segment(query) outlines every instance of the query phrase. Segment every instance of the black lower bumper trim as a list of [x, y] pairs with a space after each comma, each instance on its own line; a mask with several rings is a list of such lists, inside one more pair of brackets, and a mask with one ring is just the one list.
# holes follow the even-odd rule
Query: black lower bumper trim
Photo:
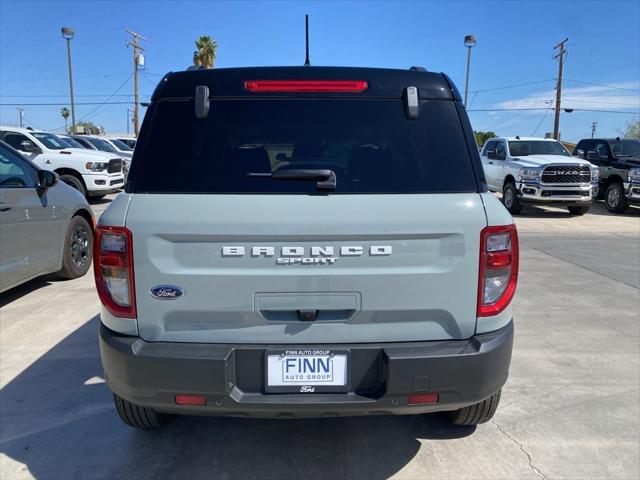
[[[507, 379], [513, 343], [513, 322], [495, 332], [475, 336], [465, 340], [396, 343], [323, 345], [322, 348], [350, 349], [351, 389], [346, 393], [329, 393], [271, 394], [264, 392], [264, 352], [270, 349], [288, 347], [283, 345], [206, 344], [147, 342], [137, 337], [121, 335], [100, 325], [100, 350], [107, 384], [117, 395], [133, 403], [170, 413], [275, 417], [306, 417], [377, 414], [408, 414], [457, 409], [483, 400], [499, 390]], [[407, 395], [418, 392], [433, 392], [439, 395], [439, 403], [427, 405], [407, 405]], [[205, 395], [205, 406], [180, 406], [175, 404], [176, 394]]]

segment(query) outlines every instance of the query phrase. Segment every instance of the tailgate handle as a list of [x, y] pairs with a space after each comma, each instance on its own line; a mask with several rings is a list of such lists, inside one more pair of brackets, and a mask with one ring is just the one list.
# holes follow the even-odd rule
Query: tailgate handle
[[255, 311], [260, 313], [265, 319], [271, 321], [288, 322], [347, 321], [353, 317], [361, 308], [360, 294], [356, 292], [346, 292], [344, 293], [263, 293], [256, 294], [254, 307]]

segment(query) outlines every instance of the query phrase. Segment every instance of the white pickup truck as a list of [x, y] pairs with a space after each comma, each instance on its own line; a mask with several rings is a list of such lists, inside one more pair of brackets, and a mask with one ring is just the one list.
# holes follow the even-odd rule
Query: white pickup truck
[[70, 185], [79, 191], [86, 197], [101, 197], [124, 187], [123, 160], [114, 155], [96, 151], [68, 147], [67, 143], [52, 133], [15, 127], [0, 126], [0, 140], [3, 140], [41, 168], [59, 173], [60, 180]]
[[520, 213], [523, 203], [566, 206], [572, 215], [582, 215], [587, 212], [598, 191], [598, 168], [587, 161], [572, 156], [558, 140], [516, 136], [493, 138], [486, 142], [480, 154], [489, 190], [502, 193], [504, 206], [513, 214]]

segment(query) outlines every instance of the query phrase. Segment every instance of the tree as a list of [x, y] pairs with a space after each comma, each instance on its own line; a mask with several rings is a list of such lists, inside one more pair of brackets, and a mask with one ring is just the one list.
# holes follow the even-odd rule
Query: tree
[[635, 139], [640, 139], [640, 119], [636, 118], [626, 124], [625, 129], [623, 133], [624, 138]]
[[80, 130], [85, 130], [83, 131], [89, 130], [91, 134], [97, 135], [102, 134], [104, 133], [104, 129], [102, 126], [98, 126], [93, 123], [94, 122], [87, 121], [83, 121], [81, 122], [77, 122], [76, 124], [76, 128]]
[[208, 69], [213, 68], [217, 53], [217, 44], [211, 36], [201, 36], [195, 41], [196, 49], [193, 53], [193, 63], [197, 66], [202, 66]]
[[69, 110], [66, 107], [62, 107], [61, 110], [61, 115], [64, 119], [65, 123], [65, 130], [67, 133], [69, 132], [67, 124], [67, 120], [70, 114]]
[[491, 138], [493, 138], [497, 136], [495, 132], [491, 131], [474, 131], [474, 134], [476, 142], [478, 146], [478, 147], [482, 147], [487, 140]]

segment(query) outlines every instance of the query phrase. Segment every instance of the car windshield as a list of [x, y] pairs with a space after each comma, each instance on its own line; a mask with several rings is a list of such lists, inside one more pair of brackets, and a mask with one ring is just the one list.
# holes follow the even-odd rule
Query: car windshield
[[53, 134], [45, 132], [31, 132], [32, 136], [44, 144], [46, 148], [54, 150], [60, 150], [66, 148], [68, 148], [68, 144], [64, 140], [57, 136]]
[[117, 139], [113, 139], [109, 140], [116, 146], [116, 148], [122, 151], [125, 151], [130, 152], [134, 150], [131, 148], [126, 144], [122, 141]]
[[531, 141], [519, 140], [517, 141], [509, 141], [509, 148], [511, 156], [518, 157], [516, 156], [539, 155], [553, 155], [570, 156], [570, 154], [560, 142], [552, 141]]
[[619, 140], [611, 141], [610, 143], [614, 156], [619, 157], [640, 157], [640, 140], [622, 139], [624, 140]]
[[316, 180], [282, 181], [288, 170], [331, 170], [337, 178], [335, 193], [443, 193], [476, 191], [476, 184], [464, 137], [454, 102], [422, 102], [417, 119], [408, 120], [402, 101], [394, 99], [369, 100], [339, 99], [309, 100], [293, 99], [274, 100], [270, 99], [234, 100], [218, 100], [206, 120], [198, 120], [193, 111], [193, 102], [161, 102], [157, 104], [145, 137], [141, 137], [140, 158], [134, 164], [132, 191], [175, 193], [307, 193], [316, 191]]
[[81, 143], [74, 139], [69, 137], [57, 137], [59, 138], [64, 142], [66, 143], [68, 147], [73, 148], [86, 149], [86, 147], [81, 144]]
[[103, 139], [88, 137], [85, 139], [88, 141], [98, 149], [98, 150], [108, 152], [116, 153], [117, 151], [113, 146]]

